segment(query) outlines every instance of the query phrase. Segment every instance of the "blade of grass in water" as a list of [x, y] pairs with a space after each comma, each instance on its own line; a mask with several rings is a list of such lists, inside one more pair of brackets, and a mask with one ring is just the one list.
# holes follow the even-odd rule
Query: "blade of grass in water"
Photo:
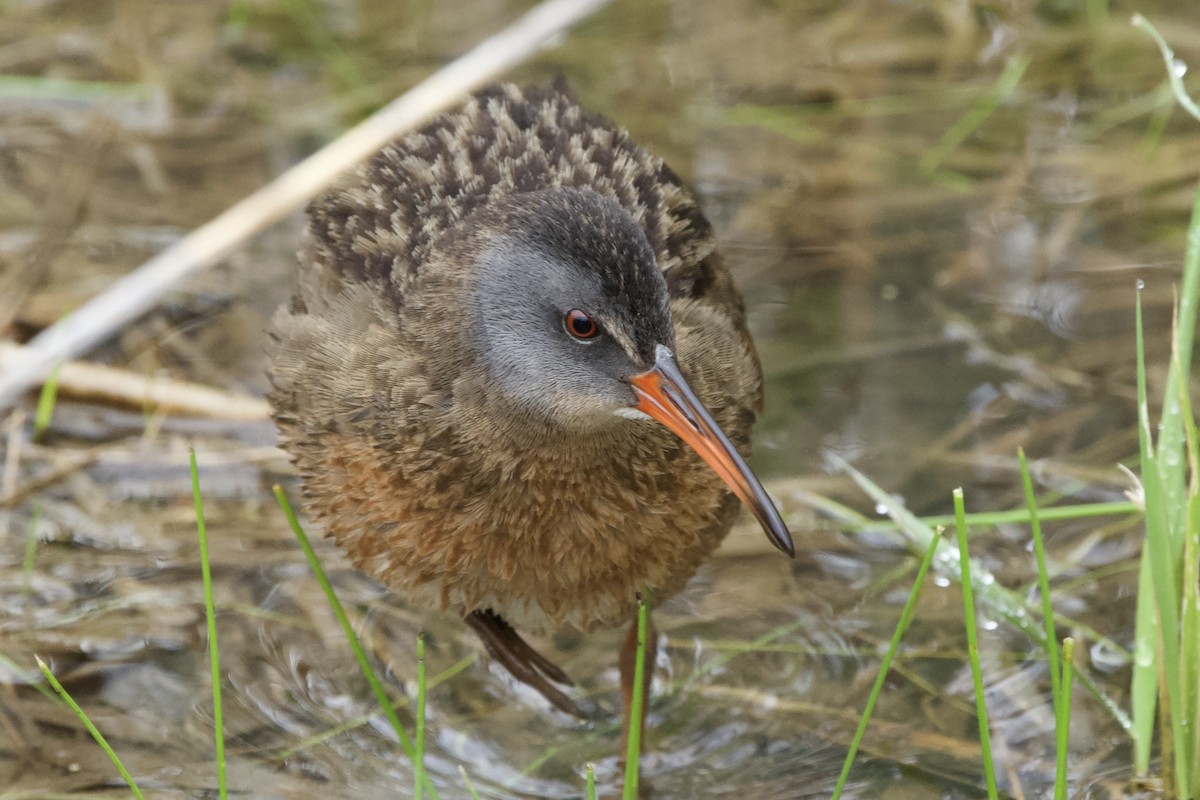
[[[1181, 370], [1169, 372], [1159, 427], [1157, 447], [1161, 456], [1160, 466], [1166, 468], [1160, 475], [1173, 558], [1179, 560], [1186, 523], [1186, 508], [1185, 479], [1182, 458], [1176, 459], [1183, 449], [1183, 431], [1177, 399], [1179, 384], [1188, 385], [1192, 349], [1196, 333], [1197, 303], [1200, 292], [1200, 190], [1195, 198], [1191, 223], [1188, 229], [1183, 275], [1178, 296], [1175, 330], [1172, 343]], [[1199, 121], [1200, 108], [1188, 95], [1182, 81], [1187, 68], [1175, 55], [1155, 27], [1139, 14], [1134, 14], [1132, 24], [1153, 38], [1158, 45], [1167, 68], [1167, 76], [1180, 106]]]
[[[337, 597], [317, 556], [295, 513], [280, 486], [275, 484], [273, 491], [306, 557], [349, 644], [362, 673], [370, 686], [380, 708], [391, 725], [406, 755], [416, 769], [417, 760], [414, 745], [401, 724], [393, 706], [367, 657], [357, 636], [354, 632], [342, 605]], [[425, 779], [425, 790], [433, 800], [439, 797], [427, 773]]]
[[140, 800], [145, 800], [142, 792], [120, 759], [104, 737], [83, 710], [75, 701], [57, 679], [43, 660], [35, 655], [36, 662], [42, 673], [58, 695], [64, 700], [109, 758], [129, 787], [133, 795]]
[[1163, 737], [1161, 758], [1169, 763], [1171, 746], [1167, 718], [1156, 714], [1160, 701], [1165, 702], [1165, 695], [1161, 696], [1159, 680], [1160, 654], [1158, 647], [1158, 625], [1149, 556], [1143, 555], [1139, 572], [1139, 589], [1136, 606], [1135, 657], [1131, 688], [1131, 711], [1136, 726], [1131, 734], [1134, 743], [1135, 767], [1138, 775], [1149, 776], [1152, 750], [1156, 730], [1160, 731]]
[[[1179, 656], [1179, 606], [1180, 598], [1174, 549], [1163, 477], [1165, 463], [1177, 457], [1180, 462], [1177, 466], [1182, 471], [1184, 458], [1178, 453], [1172, 456], [1160, 449], [1156, 452], [1153, 442], [1148, 407], [1145, 401], [1145, 373], [1144, 358], [1139, 358], [1138, 381], [1141, 467], [1146, 510], [1146, 542], [1142, 558], [1149, 561], [1150, 588], [1139, 586], [1139, 591], [1152, 591], [1153, 605], [1157, 616], [1154, 636], [1160, 656], [1158, 673], [1164, 678], [1168, 720], [1172, 740], [1171, 747], [1177, 783], [1183, 797], [1190, 797], [1190, 759], [1181, 751], [1185, 740], [1182, 716], [1176, 712], [1182, 709], [1183, 696], [1181, 682]], [[1141, 351], [1140, 319], [1140, 293], [1137, 300], [1138, 346]], [[1153, 721], [1144, 723], [1150, 729]]]
[[940, 541], [935, 537], [931, 542], [921, 563], [909, 595], [880, 666], [878, 674], [857, 727], [832, 796], [832, 800], [838, 800], [842, 794], [852, 764], [861, 743], [878, 698], [882, 690], [902, 637], [910, 623], [928, 571]]
[[415, 746], [416, 758], [414, 764], [414, 800], [422, 800], [425, 775], [424, 761], [425, 747], [426, 683], [425, 640], [424, 630], [419, 630], [417, 637], [417, 657], [418, 661], [417, 676], [417, 701]]
[[469, 795], [472, 800], [481, 800], [464, 766], [460, 763], [459, 768], [460, 777], [468, 791]]
[[937, 145], [925, 152], [921, 158], [919, 164], [921, 171], [926, 174], [934, 173], [944, 160], [968, 138], [1015, 90], [1029, 64], [1029, 58], [1021, 56], [1011, 57], [990, 91], [981, 94], [974, 107], [963, 115], [943, 136]]
[[582, 749], [592, 742], [606, 737], [619, 728], [619, 723], [600, 722], [587, 732], [575, 737], [564, 738], [547, 747], [536, 757], [524, 765], [519, 771], [515, 771], [504, 784], [505, 789], [513, 789], [520, 780], [531, 775], [556, 756], [566, 751]]
[[[849, 531], [871, 531], [911, 547], [916, 556], [923, 552], [937, 526], [951, 526], [954, 522], [954, 514], [917, 517], [907, 512], [900, 503], [836, 456], [829, 459], [850, 475], [877, 504], [888, 512], [889, 519], [869, 518], [850, 508], [808, 491], [798, 490], [792, 492], [798, 500], [827, 516]], [[1040, 520], [1080, 519], [1093, 516], [1142, 515], [1141, 502], [1123, 501], [1058, 507], [1039, 510]], [[1023, 621], [1009, 619], [1006, 606], [1033, 608], [1025, 599], [984, 579], [982, 591], [978, 597], [988, 610], [1024, 631]], [[1054, 616], [1057, 626], [1079, 631], [1115, 654], [1132, 661], [1132, 652], [1086, 623], [1057, 611]], [[998, 512], [979, 512], [966, 514], [968, 526], [986, 526], [1004, 523], [1029, 524], [1029, 512], [1025, 509]], [[1111, 698], [1103, 697], [1087, 673], [1080, 673], [1078, 681], [1098, 698], [1127, 732], [1130, 728], [1130, 719]], [[957, 555], [935, 558], [934, 569], [940, 576], [957, 581]], [[1044, 632], [1040, 629], [1033, 641], [1044, 646]], [[993, 609], [993, 600], [1000, 606]], [[987, 574], [982, 569], [979, 578]]]
[[[1149, 772], [1158, 696], [1158, 622], [1153, 591], [1153, 578], [1148, 548], [1144, 546], [1139, 568], [1138, 587], [1135, 615], [1134, 654], [1131, 683], [1131, 711], [1133, 726], [1131, 733], [1134, 743], [1135, 769], [1140, 776]], [[1135, 307], [1135, 330], [1137, 403], [1139, 411], [1139, 445], [1141, 449], [1143, 505], [1147, 502], [1145, 466], [1152, 453], [1153, 445], [1149, 438], [1141, 299], [1141, 287], [1138, 285]], [[1155, 514], [1153, 523], [1148, 512], [1146, 516], [1147, 538], [1151, 524], [1157, 524], [1159, 516]], [[1140, 417], [1146, 413], [1147, 422], [1143, 424]]]
[[1136, 13], [1131, 17], [1131, 24], [1151, 36], [1158, 45], [1167, 69], [1169, 81], [1179, 103], [1190, 115], [1200, 121], [1200, 106], [1188, 94], [1183, 82], [1183, 76], [1186, 72], [1186, 65], [1176, 57], [1172, 50], [1153, 24], [1140, 14]]
[[978, 650], [976, 619], [972, 583], [972, 571], [969, 557], [963, 491], [958, 487], [953, 494], [956, 518], [956, 528], [961, 574], [961, 587], [970, 666], [975, 695], [980, 741], [989, 800], [998, 800], [998, 793], [990, 743], [990, 732]]
[[1067, 800], [1067, 777], [1071, 692], [1073, 680], [1073, 662], [1075, 642], [1073, 638], [1065, 638], [1062, 644], [1062, 672], [1058, 682], [1062, 686], [1061, 696], [1056, 701], [1055, 707], [1056, 729], [1056, 759], [1055, 800]]
[[644, 689], [646, 642], [651, 591], [648, 587], [639, 600], [637, 620], [637, 644], [631, 702], [629, 710], [629, 732], [627, 746], [623, 795], [623, 800], [638, 800], [638, 789], [643, 712], [645, 702]]
[[[991, 573], [979, 565], [970, 564], [979, 598], [989, 613], [1003, 619], [1020, 631], [1036, 644], [1044, 646], [1045, 631], [1028, 612], [1024, 600], [997, 583]], [[875, 484], [844, 460], [832, 453], [826, 453], [826, 458], [836, 467], [848, 473], [855, 482], [878, 507], [884, 508], [908, 542], [922, 553], [935, 537], [934, 531], [904, 507], [902, 503]], [[1131, 731], [1132, 724], [1128, 714], [1114, 699], [1100, 689], [1087, 673], [1081, 671], [1075, 677], [1125, 731]], [[959, 555], [949, 543], [944, 542], [939, 547], [932, 566], [935, 573], [949, 580], [960, 580]], [[1095, 634], [1096, 641], [1102, 641], [1116, 653], [1124, 650], [1119, 645]], [[1074, 626], [1079, 624], [1056, 614], [1060, 625]]]
[[[865, 517], [849, 507], [812, 492], [794, 489], [793, 493], [801, 503], [832, 519], [848, 530], [853, 531], [869, 530], [874, 532], [895, 530], [901, 527], [900, 523], [891, 520]], [[1070, 520], [1101, 516], [1138, 515], [1142, 514], [1142, 505], [1131, 501], [1114, 501], [1056, 506], [1039, 510], [1041, 521]], [[1027, 509], [1013, 509], [1004, 511], [971, 513], [967, 515], [968, 526], [991, 526], [1003, 524], [1029, 524], [1029, 517]], [[948, 527], [954, 523], [954, 514], [918, 517], [920, 522], [931, 529], [940, 525]]]
[[34, 440], [40, 440], [50, 424], [56, 403], [59, 373], [62, 362], [58, 362], [47, 377], [39, 392], [35, 415], [34, 428]]
[[1060, 679], [1053, 610], [1050, 593], [1048, 571], [1046, 566], [1044, 542], [1040, 525], [1040, 519], [1028, 464], [1024, 450], [1019, 448], [1018, 455], [1023, 486], [1030, 520], [1031, 532], [1037, 569], [1037, 575], [1043, 610], [1043, 619], [1046, 635], [1045, 649], [1047, 654], [1051, 679], [1053, 707], [1058, 708], [1061, 697]]
[[[1073, 520], [1101, 516], [1112, 516], [1141, 513], [1141, 506], [1131, 501], [1104, 502], [1058, 506], [1039, 510], [1039, 519], [1049, 521]], [[1027, 509], [1014, 509], [1006, 511], [986, 512], [977, 512], [966, 515], [967, 526], [992, 526], [1004, 524], [1031, 524], [1031, 518]], [[919, 518], [926, 524], [932, 526], [954, 524], [954, 515], [936, 515]]]
[[53, 690], [45, 685], [45, 681], [38, 679], [37, 672], [23, 668], [14, 660], [0, 651], [0, 667], [10, 674], [5, 678], [10, 681], [23, 683], [31, 686], [38, 691], [41, 695], [57, 705], [62, 705], [62, 700]]
[[215, 750], [218, 775], [218, 795], [221, 800], [228, 798], [227, 781], [220, 665], [208, 542], [195, 451], [189, 448], [189, 462], [199, 546], [210, 658], [210, 676], [212, 691], [214, 722]]
[[[1198, 458], [1198, 435], [1185, 381], [1177, 380], [1180, 417], [1184, 431], [1187, 489], [1184, 516], [1181, 563], [1175, 565], [1175, 572], [1181, 575], [1181, 610], [1179, 634], [1181, 706], [1171, 712], [1182, 717], [1183, 740], [1180, 745], [1193, 788], [1200, 777], [1200, 744], [1195, 727], [1200, 704], [1198, 693], [1200, 674], [1200, 609], [1200, 566], [1197, 562], [1200, 546], [1197, 516], [1200, 512], [1200, 480]], [[1182, 368], [1176, 356], [1171, 361], [1172, 372], [1179, 373]], [[1178, 352], [1178, 329], [1175, 329], [1173, 344], [1173, 356]]]
[[[1146, 518], [1146, 539], [1139, 577], [1134, 673], [1131, 689], [1135, 728], [1135, 765], [1141, 774], [1148, 770], [1155, 715], [1154, 710], [1160, 694], [1166, 699], [1161, 750], [1166, 774], [1175, 766], [1174, 786], [1167, 788], [1182, 797], [1192, 797], [1200, 771], [1200, 746], [1195, 729], [1200, 722], [1200, 699], [1195, 686], [1200, 670], [1195, 661], [1200, 650], [1200, 624], [1196, 611], [1196, 565], [1200, 520], [1200, 489], [1196, 482], [1196, 433], [1187, 392], [1200, 294], [1200, 190], [1196, 190], [1172, 338], [1172, 364], [1164, 397], [1156, 454], [1149, 420], [1145, 372], [1140, 280], [1136, 307], [1137, 371], [1139, 439]], [[1200, 107], [1187, 93], [1183, 80], [1186, 68], [1152, 24], [1136, 13], [1131, 23], [1152, 37], [1159, 47], [1176, 100], [1188, 114], [1200, 121]], [[1173, 600], [1180, 602], [1184, 613], [1179, 628], [1174, 627], [1176, 605], [1165, 605]], [[1188, 463], [1191, 467], [1190, 492], [1185, 487]], [[1182, 592], [1174, 586], [1176, 576], [1182, 581]], [[1157, 682], [1161, 677], [1166, 684], [1164, 693]]]
[[0, 80], [0, 97], [21, 99], [25, 98], [46, 99], [68, 103], [90, 103], [98, 105], [110, 105], [116, 103], [143, 102], [150, 99], [152, 93], [148, 84], [77, 80], [35, 76], [1, 75]]
[[42, 507], [39, 503], [34, 505], [27, 533], [23, 559], [22, 582], [22, 598], [28, 598], [32, 591], [32, 578], [35, 562], [37, 543], [37, 533], [42, 513]]
[[1181, 381], [1179, 393], [1187, 445], [1189, 483], [1182, 570], [1183, 594], [1181, 628], [1181, 658], [1184, 672], [1183, 676], [1185, 728], [1190, 738], [1187, 753], [1191, 762], [1190, 773], [1195, 781], [1200, 774], [1200, 743], [1197, 739], [1197, 727], [1200, 723], [1200, 440], [1186, 386]]
[[587, 800], [596, 800], [595, 769], [593, 764], [589, 762], [586, 766], [586, 794]]

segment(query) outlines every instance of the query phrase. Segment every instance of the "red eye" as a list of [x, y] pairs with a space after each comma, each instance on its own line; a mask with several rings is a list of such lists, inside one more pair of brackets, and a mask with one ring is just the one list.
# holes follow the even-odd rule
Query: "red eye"
[[579, 309], [573, 309], [564, 314], [564, 327], [571, 336], [580, 340], [586, 340], [594, 338], [599, 332], [599, 326], [589, 315]]

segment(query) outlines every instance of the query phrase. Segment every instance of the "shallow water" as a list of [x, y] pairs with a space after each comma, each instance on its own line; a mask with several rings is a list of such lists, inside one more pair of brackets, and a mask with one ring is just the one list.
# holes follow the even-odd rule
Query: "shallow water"
[[[784, 506], [802, 552], [789, 564], [745, 520], [713, 563], [656, 617], [662, 639], [644, 775], [658, 797], [828, 797], [915, 570], [913, 555], [882, 533], [848, 533], [806, 504], [812, 491], [873, 515], [872, 503], [830, 467], [829, 452], [848, 460], [919, 513], [944, 513], [960, 484], [973, 511], [1019, 506], [1016, 448], [1029, 452], [1041, 493], [1067, 503], [1121, 498], [1128, 481], [1114, 465], [1136, 463], [1132, 313], [1135, 281], [1144, 280], [1153, 389], [1161, 390], [1171, 303], [1200, 156], [1196, 124], [1172, 110], [1157, 49], [1127, 24], [1128, 10], [1097, 3], [795, 3], [657, 0], [613, 5], [512, 76], [534, 82], [564, 73], [587, 105], [620, 121], [695, 186], [744, 292], [768, 380], [766, 412], [756, 432], [755, 465]], [[31, 414], [4, 424], [5, 492], [20, 491], [0, 519], [0, 798], [124, 795], [113, 768], [71, 715], [34, 690], [33, 653], [47, 659], [154, 797], [204, 797], [215, 783], [200, 584], [186, 447], [197, 446], [214, 560], [232, 787], [253, 798], [405, 796], [412, 771], [374, 705], [269, 491], [275, 481], [295, 488], [268, 424], [180, 420], [64, 399], [42, 444], [30, 442]], [[44, 326], [519, 13], [526, 3], [281, 2], [161, 4], [149, 0], [0, 2], [0, 73], [92, 83], [0, 81], [0, 321], [22, 338]], [[564, 718], [487, 666], [463, 625], [404, 607], [323, 546], [322, 557], [390, 687], [412, 691], [417, 629], [426, 626], [431, 676], [450, 672], [429, 692], [430, 766], [444, 797], [466, 797], [460, 764], [485, 798], [581, 797], [586, 762], [610, 792], [618, 784], [616, 726]], [[851, 777], [851, 797], [984, 797], [957, 587], [929, 586]], [[264, 320], [286, 296], [302, 219], [292, 216], [107, 344], [97, 359], [253, 394], [263, 391]], [[1078, 662], [1119, 705], [1125, 705], [1140, 522], [1117, 518], [1047, 527], [1056, 603], [1083, 642]], [[1042, 797], [1053, 776], [1053, 725], [1045, 666], [1027, 639], [983, 611], [981, 643], [1001, 784], [1013, 797]], [[1077, 691], [1070, 747], [1076, 797], [1131, 797], [1128, 740], [1099, 702]], [[600, 708], [615, 711], [617, 630], [542, 641]], [[1010, 526], [979, 531], [971, 553], [1018, 595], [1033, 595], [1027, 530]], [[1200, 65], [1195, 8], [1186, 1], [1141, 4], [1187, 62]], [[21, 567], [33, 518], [38, 542], [32, 572]]]

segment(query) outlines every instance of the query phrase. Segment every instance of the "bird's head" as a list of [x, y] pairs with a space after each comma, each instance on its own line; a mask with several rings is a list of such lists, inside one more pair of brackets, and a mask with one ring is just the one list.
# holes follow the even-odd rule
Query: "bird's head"
[[592, 191], [558, 188], [510, 195], [479, 216], [480, 231], [470, 232], [475, 267], [469, 291], [467, 336], [490, 381], [518, 413], [535, 422], [568, 432], [587, 432], [649, 418], [669, 428], [698, 453], [752, 511], [773, 543], [790, 556], [794, 551], [789, 533], [758, 479], [686, 381], [674, 357], [675, 343], [667, 286], [643, 229], [618, 202]]

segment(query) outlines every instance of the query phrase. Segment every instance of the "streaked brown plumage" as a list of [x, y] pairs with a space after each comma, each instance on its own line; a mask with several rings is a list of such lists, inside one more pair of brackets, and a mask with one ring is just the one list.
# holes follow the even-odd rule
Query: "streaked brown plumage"
[[[460, 107], [379, 151], [354, 177], [313, 204], [294, 302], [276, 317], [272, 399], [281, 437], [302, 475], [307, 507], [359, 567], [416, 604], [466, 615], [490, 611], [520, 629], [542, 631], [567, 623], [583, 629], [629, 620], [644, 586], [660, 601], [678, 592], [729, 531], [739, 500], [707, 463], [671, 430], [631, 410], [648, 407], [631, 386], [655, 367], [657, 348], [672, 348], [692, 390], [740, 450], [747, 451], [751, 425], [761, 405], [761, 373], [745, 324], [742, 300], [715, 250], [711, 228], [673, 171], [607, 120], [584, 111], [560, 90], [500, 85], [483, 90]], [[583, 306], [601, 324], [603, 343], [595, 346], [554, 325], [555, 315]], [[472, 627], [492, 626], [491, 616], [475, 614]]]

